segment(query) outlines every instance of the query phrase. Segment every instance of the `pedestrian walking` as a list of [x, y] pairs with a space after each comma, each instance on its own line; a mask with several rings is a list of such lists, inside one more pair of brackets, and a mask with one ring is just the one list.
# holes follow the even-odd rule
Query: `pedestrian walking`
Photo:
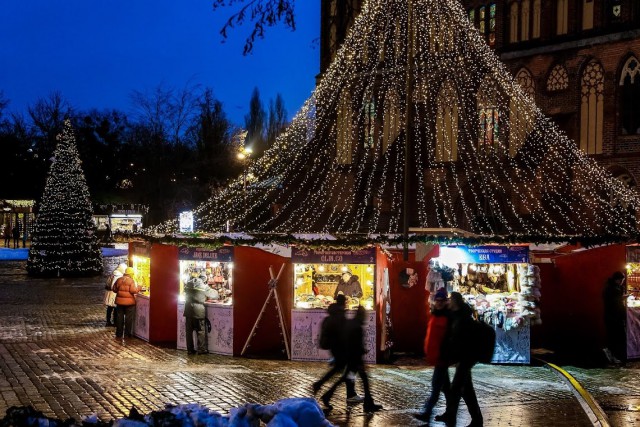
[[127, 265], [121, 262], [118, 266], [107, 279], [105, 284], [104, 303], [106, 307], [106, 327], [116, 326], [116, 305], [115, 301], [117, 293], [113, 291], [115, 283], [124, 273], [126, 271]]
[[135, 308], [136, 302], [135, 295], [140, 292], [140, 288], [136, 283], [133, 277], [135, 273], [134, 268], [127, 267], [123, 276], [117, 279], [114, 285], [114, 291], [117, 295], [115, 300], [116, 304], [116, 338], [132, 337], [133, 318], [135, 314]]
[[477, 361], [477, 351], [473, 348], [475, 327], [474, 326], [473, 311], [470, 306], [466, 304], [461, 294], [457, 292], [452, 292], [449, 299], [450, 323], [442, 348], [443, 356], [448, 363], [457, 363], [455, 372], [448, 396], [445, 414], [436, 417], [436, 421], [444, 421], [447, 427], [455, 427], [460, 398], [464, 400], [471, 417], [471, 422], [467, 427], [483, 427], [483, 417], [477, 399], [472, 380], [472, 369]]
[[625, 277], [622, 272], [616, 271], [612, 275], [606, 282], [603, 292], [604, 318], [607, 347], [603, 349], [604, 353], [610, 363], [619, 364], [626, 362], [626, 310], [625, 301], [626, 295], [624, 283]]
[[17, 225], [15, 225], [12, 230], [13, 239], [13, 243], [14, 249], [19, 248], [19, 244], [20, 234], [19, 229]]
[[3, 235], [4, 239], [4, 245], [6, 248], [10, 248], [10, 246], [12, 234], [11, 228], [9, 223], [5, 224], [4, 225]]
[[414, 414], [414, 417], [421, 421], [429, 423], [433, 409], [437, 403], [441, 392], [443, 392], [446, 400], [449, 393], [450, 387], [450, 381], [448, 369], [448, 364], [441, 350], [447, 331], [449, 320], [450, 312], [447, 306], [448, 300], [448, 294], [444, 287], [435, 292], [434, 302], [432, 306], [427, 328], [427, 332], [425, 340], [425, 354], [428, 365], [434, 366], [431, 382], [431, 391], [422, 411]]
[[327, 405], [336, 389], [341, 383], [347, 381], [350, 375], [356, 373], [362, 380], [364, 395], [364, 399], [363, 408], [364, 412], [375, 412], [383, 409], [382, 405], [375, 404], [371, 394], [368, 376], [366, 371], [363, 357], [367, 352], [364, 345], [364, 335], [363, 328], [366, 318], [366, 311], [363, 306], [358, 306], [354, 319], [348, 319], [345, 325], [344, 336], [347, 352], [347, 368], [341, 377], [322, 397], [323, 403], [329, 407], [331, 405]]
[[[332, 364], [330, 368], [318, 381], [314, 382], [312, 386], [314, 395], [318, 392], [324, 384], [336, 374], [343, 374], [347, 367], [347, 351], [346, 344], [343, 338], [344, 329], [347, 321], [345, 313], [346, 299], [345, 295], [341, 294], [336, 296], [335, 302], [328, 307], [328, 317], [324, 319], [321, 329], [320, 342], [321, 347], [326, 347], [330, 352], [332, 356]], [[357, 395], [352, 377], [345, 380], [347, 391], [347, 403], [352, 404], [363, 402], [363, 397]], [[328, 409], [332, 409], [330, 402], [331, 395], [328, 396], [324, 395], [320, 398]], [[326, 341], [325, 345], [321, 341]]]
[[196, 348], [194, 344], [193, 332], [196, 331], [197, 341], [197, 354], [204, 354], [208, 353], [205, 319], [206, 317], [205, 300], [214, 298], [215, 292], [207, 284], [207, 276], [203, 274], [198, 277], [191, 278], [184, 286], [185, 300], [184, 312], [186, 332], [186, 340], [188, 355], [196, 354]]

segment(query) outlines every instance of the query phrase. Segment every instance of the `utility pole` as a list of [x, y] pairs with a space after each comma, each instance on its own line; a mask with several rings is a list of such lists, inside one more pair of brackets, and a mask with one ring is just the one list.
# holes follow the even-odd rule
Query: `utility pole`
[[409, 169], [410, 163], [410, 148], [413, 140], [411, 130], [411, 125], [413, 121], [413, 104], [412, 100], [413, 92], [413, 48], [414, 38], [412, 32], [412, 0], [407, 0], [407, 54], [406, 75], [406, 94], [405, 127], [404, 166], [403, 206], [403, 257], [404, 261], [408, 261], [409, 257], [408, 232], [409, 228], [409, 202], [410, 180], [411, 178]]

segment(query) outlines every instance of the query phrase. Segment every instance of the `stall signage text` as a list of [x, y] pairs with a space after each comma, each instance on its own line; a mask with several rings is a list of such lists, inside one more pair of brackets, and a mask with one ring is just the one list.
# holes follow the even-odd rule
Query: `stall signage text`
[[233, 248], [229, 247], [225, 247], [213, 250], [209, 249], [185, 247], [181, 247], [179, 250], [179, 260], [200, 260], [222, 262], [233, 262]]
[[367, 249], [355, 250], [323, 250], [301, 249], [294, 249], [292, 255], [292, 263], [316, 263], [320, 264], [325, 263], [329, 264], [333, 263], [352, 264], [375, 264], [375, 248], [365, 248]]
[[468, 262], [475, 263], [484, 263], [488, 264], [493, 263], [528, 263], [529, 259], [529, 250], [528, 246], [476, 246], [474, 247], [459, 247], [467, 253], [469, 258]]

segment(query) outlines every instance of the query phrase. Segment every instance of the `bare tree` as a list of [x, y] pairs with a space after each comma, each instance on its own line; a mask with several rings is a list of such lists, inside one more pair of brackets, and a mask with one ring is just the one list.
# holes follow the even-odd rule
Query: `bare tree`
[[73, 108], [60, 91], [54, 91], [47, 97], [38, 99], [33, 106], [28, 106], [28, 113], [32, 121], [36, 131], [36, 148], [40, 153], [40, 155], [47, 158], [52, 154], [56, 144], [56, 137], [62, 130], [65, 119], [71, 117], [73, 113]]
[[269, 148], [280, 134], [287, 126], [287, 112], [284, 105], [284, 101], [281, 94], [277, 94], [275, 101], [270, 99], [269, 108], [269, 113], [267, 129], [267, 144]]
[[256, 38], [264, 38], [265, 28], [277, 25], [282, 22], [287, 27], [295, 31], [295, 14], [294, 12], [295, 0], [213, 0], [213, 7], [214, 11], [222, 7], [228, 6], [235, 8], [235, 10], [224, 25], [220, 32], [225, 39], [229, 29], [242, 25], [247, 21], [253, 24], [253, 29], [250, 34], [246, 39], [243, 54], [247, 54], [251, 52]]

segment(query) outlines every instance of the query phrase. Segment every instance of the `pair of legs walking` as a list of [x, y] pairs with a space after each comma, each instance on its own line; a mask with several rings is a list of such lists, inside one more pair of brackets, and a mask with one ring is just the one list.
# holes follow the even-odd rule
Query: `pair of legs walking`
[[331, 408], [330, 401], [338, 386], [344, 382], [347, 388], [347, 400], [352, 396], [356, 396], [355, 389], [355, 383], [350, 377], [353, 372], [361, 378], [364, 392], [364, 404], [363, 408], [365, 412], [369, 412], [381, 410], [383, 406], [375, 404], [371, 395], [369, 382], [364, 363], [359, 363], [357, 364], [347, 364], [346, 368], [338, 381], [331, 386], [322, 396], [321, 398], [324, 404], [329, 408]]
[[471, 422], [468, 427], [483, 427], [483, 417], [478, 403], [476, 394], [473, 386], [471, 370], [474, 364], [469, 362], [460, 362], [457, 366], [451, 386], [446, 406], [446, 411], [444, 419], [447, 427], [455, 427], [460, 399], [463, 399], [467, 407], [471, 417]]

